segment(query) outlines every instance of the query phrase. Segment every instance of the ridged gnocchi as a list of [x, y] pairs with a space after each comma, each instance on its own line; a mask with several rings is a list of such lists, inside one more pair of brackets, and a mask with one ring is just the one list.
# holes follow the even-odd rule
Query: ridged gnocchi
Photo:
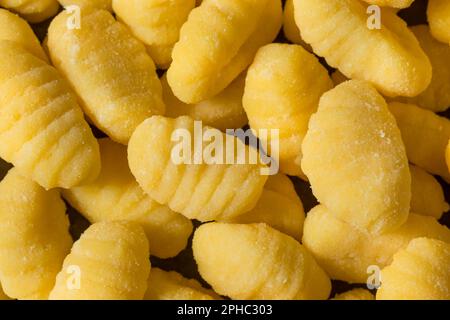
[[186, 247], [188, 239], [193, 229], [192, 223], [182, 215], [174, 212], [167, 207], [159, 204], [144, 193], [129, 170], [128, 165], [126, 147], [113, 142], [109, 139], [100, 139], [99, 143], [102, 160], [102, 170], [98, 178], [91, 183], [63, 191], [63, 197], [92, 223], [109, 220], [129, 220], [140, 224], [143, 228], [149, 241], [151, 254], [161, 258], [167, 258], [175, 256]]
[[292, 238], [271, 228], [265, 224], [248, 224], [244, 225], [219, 223], [212, 222], [201, 226], [195, 231], [193, 242], [194, 257], [201, 275], [213, 288], [218, 293], [234, 299], [267, 300], [289, 299], [304, 300], [316, 300], [327, 299], [330, 293], [331, 286], [329, 278], [316, 262], [311, 254], [300, 244]]
[[164, 271], [158, 268], [152, 268], [150, 274], [148, 281], [148, 287], [143, 300], [217, 300], [221, 298], [211, 290], [205, 289], [197, 280], [184, 278], [181, 274], [173, 271], [170, 272]]
[[58, 12], [59, 6], [57, 0], [0, 0], [0, 6], [11, 10], [18, 13], [28, 21], [32, 23], [36, 23], [41, 22], [45, 20], [50, 17], [54, 16]]
[[[236, 164], [233, 160], [233, 164], [207, 164], [203, 158], [196, 164], [194, 136], [208, 130], [224, 140], [226, 136], [220, 130], [200, 126], [200, 133], [196, 133], [194, 120], [186, 116], [174, 119], [157, 116], [153, 116], [142, 123], [133, 134], [128, 147], [128, 158], [131, 171], [144, 191], [152, 198], [162, 204], [167, 204], [173, 211], [181, 213], [188, 218], [203, 221], [230, 219], [253, 209], [262, 193], [267, 176], [261, 175], [262, 164]], [[188, 143], [192, 146], [191, 150], [182, 150], [183, 156], [191, 159], [182, 163], [174, 161], [173, 155], [178, 153], [177, 146], [185, 146], [184, 141], [178, 143], [173, 138], [176, 131], [183, 135], [188, 134]], [[235, 137], [230, 137], [235, 147], [239, 145], [248, 153], [250, 148]]]
[[[279, 154], [280, 170], [284, 173], [296, 176], [304, 176], [301, 169], [301, 162], [302, 154], [301, 145], [308, 128], [308, 124], [310, 117], [317, 109], [320, 97], [324, 93], [332, 88], [333, 84], [326, 70], [319, 62], [316, 57], [298, 45], [280, 44], [269, 44], [259, 49], [253, 62], [248, 71], [243, 99], [243, 105], [249, 119], [250, 126], [257, 136], [260, 129], [279, 129]], [[270, 142], [263, 137], [258, 137], [270, 146]], [[272, 155], [273, 151], [269, 148], [268, 153]]]
[[0, 43], [0, 156], [15, 166], [25, 175], [31, 178], [47, 189], [56, 187], [69, 188], [94, 179], [100, 171], [100, 156], [97, 142], [84, 118], [75, 96], [67, 83], [55, 69], [17, 44], [3, 39]]
[[382, 286], [377, 290], [376, 300], [450, 300], [450, 244], [435, 239], [419, 238], [411, 241], [405, 249], [401, 250], [395, 254], [392, 264], [382, 270]]
[[62, 266], [65, 256], [69, 253], [72, 243], [72, 239], [69, 233], [69, 220], [65, 213], [66, 207], [57, 190], [47, 191], [31, 180], [22, 176], [17, 169], [11, 169], [7, 175], [0, 184], [0, 276], [3, 289], [9, 297], [17, 299], [47, 299], [55, 282], [55, 278]]
[[450, 2], [447, 0], [429, 0], [428, 3], [427, 14], [430, 27], [432, 35], [438, 40], [442, 42], [446, 43], [450, 45]]
[[373, 294], [369, 291], [365, 289], [357, 288], [356, 288], [340, 294], [338, 294], [331, 300], [375, 300], [375, 298]]
[[196, 104], [186, 104], [179, 100], [173, 93], [167, 81], [166, 74], [161, 79], [163, 94], [163, 99], [166, 106], [166, 112], [165, 116], [173, 118], [185, 115], [189, 116], [195, 120], [202, 121], [204, 125], [210, 126], [216, 128], [225, 132], [228, 129], [235, 129], [244, 127], [249, 122], [242, 104], [242, 99], [244, 92], [245, 80], [246, 74], [244, 73], [235, 80], [219, 94], [209, 99], [200, 102]]
[[423, 109], [414, 105], [394, 102], [389, 104], [389, 108], [391, 112], [395, 117], [405, 146], [409, 161], [414, 164], [424, 169], [430, 173], [438, 175], [450, 182], [450, 174], [446, 165], [445, 156], [445, 150], [450, 137], [450, 120], [437, 115], [431, 111]]
[[174, 45], [179, 39], [180, 30], [182, 26], [186, 21], [190, 12], [195, 6], [195, 0], [173, 0], [169, 1], [153, 0], [113, 0], [113, 9], [119, 19], [129, 26], [135, 36], [147, 45], [147, 49], [157, 66], [162, 69], [167, 69], [170, 65], [172, 60], [171, 56]]
[[303, 225], [305, 218], [304, 208], [302, 203], [294, 188], [294, 186], [288, 177], [282, 174], [277, 174], [268, 178], [261, 196], [254, 209], [236, 217], [228, 220], [225, 222], [242, 224], [259, 223], [265, 223], [273, 228], [290, 236], [299, 241], [301, 240], [303, 231]]
[[390, 97], [401, 96], [412, 97], [418, 95], [427, 88], [430, 83], [432, 75], [432, 69], [430, 61], [423, 51], [414, 35], [407, 27], [406, 23], [391, 10], [381, 9], [382, 25], [380, 29], [370, 29], [367, 25], [368, 16], [366, 12], [367, 5], [359, 1], [351, 0], [330, 0], [326, 1], [308, 0], [294, 0], [296, 22], [300, 29], [304, 40], [311, 45], [315, 53], [324, 58], [330, 66], [337, 68], [348, 78], [370, 81], [382, 94]]
[[85, 8], [90, 7], [112, 11], [112, 0], [58, 0], [58, 1], [61, 5], [65, 7], [73, 5], [77, 5], [81, 8]]
[[361, 230], [366, 230], [377, 235], [394, 230], [406, 221], [410, 210], [411, 188], [411, 179], [404, 145], [394, 118], [390, 113], [384, 100], [368, 82], [353, 80], [344, 83], [327, 92], [321, 97], [318, 110], [310, 119], [309, 128], [302, 145], [303, 152], [302, 169], [309, 179], [314, 194], [319, 202], [327, 206], [337, 217]]
[[280, 0], [213, 0], [203, 2], [200, 6], [191, 11], [188, 19], [181, 29], [179, 42], [175, 44], [172, 54], [173, 61], [167, 73], [168, 82], [174, 93], [181, 101], [191, 104], [208, 99], [218, 94], [224, 89], [242, 72], [250, 65], [258, 48], [263, 45], [272, 42], [278, 34], [282, 24], [282, 9]]
[[319, 205], [311, 210], [307, 215], [304, 226], [303, 244], [313, 255], [319, 264], [332, 279], [345, 281], [351, 283], [366, 283], [369, 277], [368, 268], [373, 265], [382, 268], [391, 263], [393, 255], [399, 250], [407, 246], [410, 240], [419, 237], [427, 237], [441, 240], [450, 243], [450, 230], [438, 222], [435, 218], [411, 213], [407, 221], [395, 231], [379, 236], [375, 236], [358, 230], [337, 218], [324, 205]]
[[17, 43], [21, 45], [30, 52], [39, 58], [47, 62], [48, 62], [48, 59], [38, 40], [33, 31], [26, 21], [14, 14], [8, 11], [9, 10], [0, 9], [0, 40], [9, 40]]
[[50, 294], [49, 300], [143, 300], [147, 287], [147, 281], [150, 271], [149, 250], [148, 241], [142, 228], [133, 222], [117, 221], [105, 221], [91, 225], [74, 244], [70, 253], [65, 259], [62, 269], [56, 277], [56, 283]]
[[112, 139], [126, 145], [133, 132], [140, 123], [150, 116], [163, 114], [165, 109], [162, 99], [162, 92], [161, 85], [156, 73], [154, 63], [147, 53], [143, 44], [134, 38], [129, 30], [121, 23], [116, 21], [110, 13], [104, 10], [82, 9], [80, 29], [70, 29], [65, 26], [69, 13], [65, 12], [60, 13], [51, 23], [48, 33], [48, 45], [52, 62], [65, 75], [80, 98], [84, 111], [92, 122]]

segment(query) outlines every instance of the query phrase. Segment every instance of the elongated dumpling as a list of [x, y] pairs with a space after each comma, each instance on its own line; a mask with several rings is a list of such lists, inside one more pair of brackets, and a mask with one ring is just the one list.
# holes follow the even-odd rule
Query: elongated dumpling
[[390, 113], [384, 100], [369, 83], [361, 81], [353, 80], [345, 82], [323, 95], [320, 101], [318, 112], [311, 117], [307, 134], [303, 142], [303, 155], [302, 168], [310, 181], [314, 195], [338, 217], [359, 229], [380, 234], [396, 229], [405, 222], [410, 210], [411, 188], [411, 179], [404, 145], [394, 118]]
[[433, 176], [417, 166], [410, 165], [411, 179], [411, 212], [414, 212], [418, 214], [427, 215], [440, 219], [443, 213], [447, 212], [450, 209], [448, 203], [446, 203], [443, 190], [441, 185]]
[[410, 6], [414, 0], [362, 0], [369, 4], [372, 4], [382, 6], [397, 8], [402, 9], [402, 8], [406, 8]]
[[148, 242], [142, 228], [133, 222], [117, 221], [104, 221], [92, 225], [85, 231], [79, 240], [75, 242], [70, 253], [64, 261], [64, 265], [56, 278], [56, 283], [49, 298], [53, 300], [139, 300], [143, 299], [147, 286], [147, 280], [150, 272], [149, 249]]
[[281, 0], [210, 0], [204, 2], [198, 7], [192, 10], [187, 21], [181, 29], [180, 40], [174, 47], [172, 54], [173, 61], [167, 73], [168, 82], [176, 96], [185, 103], [196, 103], [215, 96], [228, 86], [252, 61], [257, 50], [263, 45], [273, 41], [281, 28], [282, 20]]
[[98, 175], [100, 168], [100, 157], [97, 142], [84, 118], [75, 96], [67, 83], [54, 68], [13, 42], [2, 40], [0, 44], [0, 157], [13, 164], [25, 175], [31, 178], [47, 189], [56, 187], [69, 188], [93, 179]]
[[423, 109], [415, 105], [394, 102], [389, 104], [389, 109], [395, 117], [405, 146], [409, 161], [414, 164], [424, 169], [430, 173], [438, 175], [450, 182], [450, 174], [445, 162], [445, 150], [450, 137], [450, 120], [437, 115], [431, 111]]
[[392, 11], [383, 9], [381, 13], [382, 21], [381, 28], [371, 30], [368, 26], [367, 4], [353, 0], [329, 0], [325, 1], [309, 0], [294, 0], [296, 22], [300, 29], [304, 40], [311, 45], [315, 53], [325, 58], [329, 65], [338, 69], [349, 78], [369, 81], [382, 93], [387, 96], [403, 96], [412, 97], [417, 95], [426, 89], [430, 83], [432, 74], [432, 68], [429, 60], [423, 51], [414, 35], [408, 28], [405, 22]]
[[213, 288], [216, 292], [234, 299], [279, 300], [289, 299], [304, 300], [312, 300], [327, 299], [330, 293], [331, 286], [329, 278], [316, 262], [310, 253], [300, 244], [292, 238], [271, 228], [265, 224], [248, 224], [244, 225], [219, 223], [209, 223], [201, 226], [194, 234], [193, 247], [194, 257], [201, 275]]
[[110, 13], [104, 10], [97, 10], [87, 9], [82, 11], [80, 29], [70, 29], [66, 27], [68, 12], [62, 12], [52, 22], [49, 28], [48, 39], [48, 46], [53, 63], [68, 79], [80, 98], [85, 112], [95, 125], [115, 141], [126, 144], [136, 127], [147, 118], [155, 114], [163, 114], [165, 109], [162, 99], [162, 91], [160, 82], [156, 74], [154, 63], [147, 53], [143, 44], [134, 38], [128, 28], [116, 21]]
[[166, 107], [166, 116], [174, 118], [185, 115], [197, 120], [202, 121], [204, 125], [210, 126], [216, 128], [225, 132], [228, 129], [235, 129], [244, 127], [249, 122], [242, 104], [242, 99], [244, 92], [246, 74], [244, 73], [235, 80], [219, 94], [209, 99], [200, 102], [196, 104], [186, 104], [181, 101], [173, 94], [172, 90], [167, 82], [167, 78], [165, 74], [161, 79], [163, 91], [163, 97]]
[[147, 45], [148, 51], [156, 64], [159, 68], [164, 69], [168, 68], [172, 60], [171, 56], [174, 45], [179, 40], [180, 30], [187, 19], [190, 12], [195, 6], [195, 0], [173, 0], [169, 1], [153, 0], [113, 0], [113, 9], [117, 16], [125, 23], [129, 26], [135, 36]]
[[435, 38], [442, 42], [446, 43], [450, 45], [450, 2], [447, 0], [429, 0], [427, 12], [428, 20], [430, 26], [431, 32]]
[[37, 23], [43, 21], [57, 13], [59, 5], [57, 0], [0, 0], [0, 6], [11, 10], [18, 13], [28, 21], [32, 23]]
[[156, 268], [152, 268], [150, 274], [148, 281], [148, 288], [144, 298], [144, 300], [216, 300], [221, 298], [211, 290], [205, 289], [197, 280], [184, 278], [181, 274], [173, 271], [169, 272]]
[[375, 300], [375, 298], [373, 294], [369, 291], [365, 289], [358, 288], [339, 294], [338, 294], [331, 300]]
[[305, 221], [304, 229], [303, 244], [314, 256], [320, 265], [332, 279], [340, 280], [352, 283], [366, 283], [370, 274], [368, 268], [375, 265], [381, 269], [391, 263], [393, 255], [399, 250], [406, 247], [410, 240], [419, 237], [427, 237], [442, 240], [450, 243], [450, 230], [438, 222], [435, 218], [411, 213], [406, 223], [393, 232], [377, 236], [359, 231], [348, 224], [338, 219], [323, 205], [319, 205], [309, 212]]
[[99, 140], [102, 162], [102, 170], [98, 178], [91, 183], [70, 189], [63, 192], [64, 197], [69, 203], [86, 217], [92, 223], [108, 220], [128, 220], [138, 222], [143, 228], [149, 241], [151, 254], [161, 258], [167, 258], [175, 256], [186, 247], [188, 239], [193, 230], [192, 223], [182, 215], [174, 212], [167, 207], [159, 204], [144, 193], [129, 170], [127, 158], [127, 150], [125, 146], [115, 143], [108, 139]]
[[423, 238], [419, 238], [411, 241], [407, 247], [395, 254], [394, 259], [392, 264], [382, 270], [382, 285], [378, 290], [376, 296], [377, 300], [450, 300], [450, 244], [438, 240]]
[[107, 10], [110, 11], [112, 10], [112, 0], [58, 0], [59, 3], [65, 7], [72, 5], [76, 5], [80, 7], [81, 8], [85, 8], [90, 7]]
[[269, 177], [266, 183], [262, 194], [254, 209], [227, 221], [226, 222], [243, 224], [254, 223], [265, 223], [274, 228], [300, 241], [302, 237], [305, 215], [303, 205], [294, 188], [293, 184], [288, 177], [282, 174], [279, 174]]
[[437, 112], [444, 111], [450, 107], [450, 45], [441, 43], [432, 37], [428, 26], [424, 25], [420, 25], [411, 27], [421, 46], [428, 56], [431, 62], [433, 69], [432, 81], [426, 90], [419, 95], [413, 98], [406, 98], [400, 100], [410, 103], [415, 104], [421, 107]]
[[[255, 130], [256, 135], [260, 129], [279, 129], [279, 158], [281, 171], [290, 175], [303, 176], [301, 169], [301, 161], [302, 155], [301, 144], [308, 128], [308, 124], [310, 117], [317, 109], [320, 97], [324, 93], [332, 88], [333, 84], [326, 70], [319, 62], [316, 57], [298, 45], [280, 44], [270, 44], [259, 49], [254, 61], [248, 71], [243, 101], [243, 105], [249, 119], [250, 127]], [[260, 137], [258, 137], [269, 145], [264, 137]], [[269, 147], [268, 152], [272, 155], [273, 151]]]
[[9, 10], [0, 9], [0, 40], [9, 40], [17, 43], [21, 45], [31, 53], [45, 61], [49, 61], [45, 53], [33, 31], [26, 21], [14, 14], [8, 11]]
[[301, 38], [301, 34], [299, 29], [295, 21], [294, 8], [294, 4], [293, 0], [287, 0], [285, 3], [283, 15], [283, 31], [286, 38], [293, 43], [300, 45], [310, 52], [313, 49]]
[[12, 169], [0, 184], [0, 278], [3, 289], [9, 297], [17, 299], [47, 299], [50, 292], [55, 282], [55, 278], [62, 266], [65, 256], [69, 253], [72, 241], [69, 231], [69, 220], [65, 213], [65, 205], [56, 189], [47, 191], [31, 180], [20, 175], [17, 169]]
[[[249, 160], [250, 147], [246, 146], [235, 137], [227, 136], [219, 130], [201, 126], [192, 119], [185, 116], [174, 119], [158, 116], [154, 116], [141, 124], [133, 134], [128, 147], [128, 157], [130, 169], [144, 191], [152, 198], [162, 204], [167, 204], [171, 209], [184, 215], [189, 218], [204, 221], [233, 218], [254, 208], [262, 192], [267, 176], [262, 175], [263, 169], [267, 169], [258, 161], [254, 164], [236, 164], [239, 154], [244, 153]], [[197, 140], [203, 138], [203, 134], [210, 135], [216, 143], [210, 149], [210, 144], [206, 142], [201, 143]], [[237, 150], [235, 154], [236, 158], [228, 159], [227, 149], [223, 149], [230, 141], [232, 146], [231, 151]], [[203, 146], [203, 151], [198, 152], [198, 148]], [[220, 147], [214, 148], [220, 142]]]

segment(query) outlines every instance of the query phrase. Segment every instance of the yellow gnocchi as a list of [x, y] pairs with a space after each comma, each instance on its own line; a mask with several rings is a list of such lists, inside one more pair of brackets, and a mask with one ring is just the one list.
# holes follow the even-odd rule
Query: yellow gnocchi
[[300, 31], [295, 21], [294, 8], [294, 4], [293, 0], [287, 0], [285, 3], [283, 15], [283, 31], [286, 38], [292, 43], [300, 45], [310, 52], [312, 51], [312, 49], [309, 44], [308, 44], [302, 39]]
[[431, 111], [420, 108], [414, 105], [394, 102], [389, 104], [389, 109], [395, 117], [401, 132], [406, 151], [410, 162], [424, 169], [430, 173], [438, 175], [450, 182], [450, 174], [445, 162], [445, 150], [450, 137], [450, 120], [439, 116]]
[[169, 272], [156, 268], [152, 268], [150, 274], [148, 281], [148, 287], [143, 300], [217, 300], [221, 298], [211, 290], [206, 289], [197, 281], [193, 279], [186, 279], [180, 274], [173, 271]]
[[311, 254], [300, 244], [292, 238], [271, 228], [265, 224], [248, 224], [244, 225], [219, 223], [212, 223], [201, 225], [195, 232], [193, 242], [194, 257], [201, 275], [213, 288], [218, 293], [236, 299], [276, 300], [281, 299], [314, 300], [327, 299], [330, 293], [331, 287], [329, 278], [316, 262]]
[[142, 228], [135, 223], [122, 221], [105, 221], [91, 225], [74, 244], [70, 253], [65, 259], [62, 269], [56, 277], [56, 283], [49, 296], [50, 300], [143, 300], [147, 287], [147, 281], [150, 271], [149, 250], [148, 241]]
[[94, 179], [100, 171], [100, 156], [97, 142], [84, 118], [75, 96], [66, 82], [54, 68], [13, 42], [2, 40], [0, 44], [0, 156], [15, 166], [25, 175], [31, 178], [47, 189], [56, 187], [69, 188]]
[[[270, 44], [259, 49], [253, 62], [248, 71], [243, 99], [243, 105], [249, 119], [250, 126], [258, 136], [259, 129], [279, 129], [279, 159], [281, 171], [289, 175], [304, 176], [301, 169], [301, 161], [302, 155], [301, 144], [308, 128], [308, 124], [310, 117], [317, 109], [320, 97], [324, 93], [332, 88], [333, 84], [325, 68], [318, 62], [317, 58], [298, 45], [280, 44]], [[259, 138], [267, 145], [271, 145], [270, 141], [260, 136]], [[268, 152], [272, 155], [273, 151], [269, 148]]]
[[397, 8], [401, 9], [409, 7], [413, 2], [415, 0], [362, 0], [369, 4], [377, 5], [382, 6], [388, 7]]
[[411, 179], [411, 212], [414, 212], [418, 214], [428, 215], [440, 219], [444, 213], [447, 212], [450, 208], [448, 204], [445, 200], [443, 189], [439, 182], [431, 175], [424, 170], [414, 165], [410, 165]]
[[151, 254], [161, 258], [174, 257], [186, 247], [188, 239], [193, 229], [192, 223], [188, 219], [164, 206], [160, 205], [145, 194], [138, 184], [128, 168], [127, 153], [126, 147], [106, 139], [101, 139], [99, 142], [102, 160], [101, 172], [98, 178], [91, 183], [63, 191], [63, 197], [92, 223], [109, 220], [129, 220], [140, 224], [143, 228], [149, 241]]
[[44, 51], [30, 26], [29, 27], [28, 23], [18, 16], [4, 9], [0, 9], [0, 40], [9, 40], [17, 43], [21, 45], [30, 52], [39, 58], [40, 58], [48, 63], [48, 59]]
[[364, 289], [358, 288], [345, 292], [340, 294], [338, 294], [331, 300], [375, 300], [375, 298], [373, 294], [369, 291]]
[[224, 89], [243, 71], [250, 65], [258, 48], [263, 45], [272, 42], [277, 35], [282, 23], [282, 9], [280, 0], [213, 0], [203, 2], [200, 6], [192, 10], [187, 21], [180, 30], [180, 41], [175, 44], [172, 54], [173, 61], [167, 73], [168, 82], [174, 93], [181, 101], [191, 104], [208, 99], [218, 94]]
[[[213, 163], [213, 159], [204, 159], [205, 149], [200, 155], [203, 159], [196, 159], [195, 136], [207, 130], [225, 144], [225, 134], [218, 130], [206, 127], [199, 127], [199, 133], [195, 131], [196, 125], [193, 119], [185, 116], [174, 119], [157, 116], [153, 116], [141, 124], [136, 130], [130, 140], [128, 148], [128, 158], [131, 171], [144, 191], [152, 198], [161, 204], [167, 204], [173, 211], [181, 213], [188, 218], [203, 221], [230, 219], [253, 209], [262, 193], [267, 176], [261, 175], [261, 169], [265, 166], [259, 163], [255, 164], [226, 164], [225, 158], [215, 159], [224, 164]], [[249, 152], [249, 147], [235, 137], [231, 137], [234, 146]], [[178, 150], [179, 146], [191, 145], [191, 150]], [[178, 133], [183, 137], [182, 142], [172, 138]], [[182, 154], [182, 159], [173, 159], [178, 153]], [[206, 150], [208, 144], [204, 142], [196, 142], [205, 145]]]
[[69, 231], [69, 220], [65, 213], [65, 205], [57, 190], [47, 191], [31, 180], [22, 176], [17, 169], [12, 169], [0, 184], [0, 276], [3, 289], [9, 297], [17, 299], [47, 299], [55, 282], [55, 278], [61, 267], [65, 256], [69, 253], [72, 241]]
[[170, 65], [172, 60], [171, 56], [174, 45], [179, 39], [180, 29], [187, 19], [190, 12], [195, 6], [195, 0], [174, 0], [170, 1], [152, 0], [113, 0], [113, 9], [117, 16], [125, 23], [129, 26], [135, 36], [147, 45], [147, 49], [157, 66], [162, 69], [167, 69]]
[[112, 0], [58, 0], [58, 1], [62, 6], [67, 7], [73, 5], [79, 6], [81, 8], [85, 8], [90, 7], [112, 11]]
[[398, 250], [405, 248], [412, 239], [419, 237], [427, 237], [441, 240], [450, 243], [450, 230], [438, 222], [435, 218], [411, 213], [407, 221], [395, 231], [379, 236], [375, 236], [358, 230], [337, 218], [324, 205], [319, 205], [311, 210], [307, 215], [304, 227], [303, 244], [313, 255], [319, 264], [332, 279], [346, 281], [350, 283], [366, 283], [370, 275], [369, 267], [374, 266], [382, 268], [390, 264], [393, 256]]
[[161, 79], [163, 94], [163, 99], [166, 106], [166, 117], [176, 118], [184, 115], [189, 116], [195, 120], [202, 121], [204, 125], [210, 126], [216, 128], [225, 132], [228, 129], [242, 128], [249, 122], [242, 104], [242, 98], [244, 93], [245, 79], [246, 74], [244, 73], [235, 80], [219, 94], [209, 99], [200, 102], [196, 104], [186, 104], [179, 100], [173, 93], [167, 81], [166, 74]]
[[367, 5], [355, 0], [330, 0], [326, 1], [308, 0], [294, 0], [296, 22], [300, 29], [304, 40], [311, 45], [315, 53], [325, 58], [329, 65], [338, 69], [348, 78], [370, 81], [382, 94], [390, 97], [401, 96], [412, 97], [418, 95], [427, 88], [431, 81], [432, 73], [431, 63], [423, 51], [414, 35], [407, 27], [406, 23], [392, 11], [383, 9], [381, 14], [382, 24], [381, 29], [372, 29], [368, 27]]
[[450, 274], [449, 270], [450, 262], [450, 244], [435, 239], [419, 238], [411, 241], [405, 249], [401, 250], [395, 254], [392, 264], [382, 270], [382, 286], [377, 290], [376, 300], [450, 300]]
[[427, 14], [430, 27], [432, 35], [438, 40], [442, 42], [446, 43], [450, 45], [450, 2], [447, 0], [429, 0], [428, 3]]
[[81, 100], [83, 109], [92, 122], [112, 139], [125, 145], [133, 132], [140, 123], [150, 116], [163, 114], [165, 109], [162, 99], [162, 92], [161, 85], [156, 73], [154, 63], [147, 53], [143, 44], [134, 38], [129, 30], [122, 24], [116, 21], [110, 13], [104, 10], [88, 10], [82, 10], [80, 29], [65, 27], [69, 13], [63, 12], [54, 19], [49, 27], [48, 38], [48, 46], [53, 63], [66, 77], [69, 81]]
[[282, 174], [277, 174], [268, 178], [261, 196], [255, 208], [248, 212], [226, 221], [230, 223], [246, 224], [255, 223], [265, 223], [273, 228], [286, 234], [299, 241], [301, 240], [303, 231], [303, 225], [305, 218], [304, 208], [302, 203], [294, 188], [294, 186], [288, 177]]
[[55, 15], [59, 9], [59, 5], [57, 0], [0, 0], [0, 6], [18, 13], [28, 21], [32, 23], [36, 23], [41, 22]]
[[369, 83], [353, 79], [342, 84], [324, 94], [320, 100], [318, 111], [311, 118], [308, 131], [302, 145], [303, 152], [302, 169], [309, 179], [314, 194], [319, 202], [327, 206], [337, 217], [361, 230], [365, 230], [375, 234], [385, 233], [394, 230], [406, 221], [410, 210], [411, 188], [411, 179], [405, 150], [400, 133], [394, 118], [390, 113], [384, 100]]

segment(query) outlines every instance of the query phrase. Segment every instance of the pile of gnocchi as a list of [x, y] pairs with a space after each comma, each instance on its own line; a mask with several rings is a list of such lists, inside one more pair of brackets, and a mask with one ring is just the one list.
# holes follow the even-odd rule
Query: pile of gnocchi
[[[147, 0], [0, 0], [0, 259], [0, 299], [105, 300], [214, 300], [219, 299], [260, 300], [347, 300], [450, 299], [450, 231], [448, 227], [450, 168], [450, 120], [444, 113], [450, 106], [450, 0]], [[417, 7], [429, 23], [407, 26], [407, 22]], [[257, 145], [229, 133], [249, 131]], [[198, 160], [210, 149], [213, 139], [216, 143], [212, 159]], [[267, 174], [268, 162], [262, 158], [274, 160], [278, 169]]]

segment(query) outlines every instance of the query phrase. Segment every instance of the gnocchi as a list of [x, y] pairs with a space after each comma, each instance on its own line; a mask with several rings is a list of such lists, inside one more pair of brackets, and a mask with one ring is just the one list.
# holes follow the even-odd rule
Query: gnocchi
[[356, 80], [346, 82], [327, 92], [321, 97], [318, 110], [310, 119], [309, 128], [302, 145], [303, 152], [302, 169], [309, 179], [314, 194], [319, 201], [330, 209], [337, 217], [359, 229], [378, 234], [393, 231], [405, 222], [410, 210], [411, 188], [411, 178], [404, 146], [394, 118], [390, 113], [384, 100], [369, 83]]
[[58, 187], [69, 188], [95, 179], [100, 170], [100, 158], [98, 144], [94, 137], [68, 84], [55, 69], [17, 44], [3, 39], [0, 43], [0, 155], [3, 159], [17, 167], [23, 174], [31, 178], [47, 189]]
[[260, 300], [281, 299], [316, 300], [327, 299], [330, 293], [331, 286], [329, 278], [303, 246], [292, 238], [277, 231], [264, 224], [251, 224], [243, 225], [212, 222], [201, 226], [195, 231], [193, 242], [194, 257], [201, 275], [213, 288], [217, 293], [228, 296], [233, 299], [255, 299]]
[[45, 20], [50, 17], [54, 16], [58, 12], [59, 6], [57, 0], [0, 0], [0, 6], [11, 10], [18, 13], [28, 21], [32, 23], [36, 23], [41, 22]]
[[286, 0], [283, 15], [283, 31], [286, 38], [293, 43], [300, 45], [310, 52], [312, 51], [312, 49], [309, 44], [308, 44], [302, 39], [300, 31], [297, 26], [295, 21], [294, 10], [294, 4], [293, 0]]
[[63, 266], [56, 278], [56, 283], [49, 296], [50, 300], [143, 300], [147, 287], [147, 281], [150, 271], [149, 250], [148, 241], [142, 228], [133, 222], [117, 221], [103, 221], [92, 225], [85, 231], [79, 240], [75, 242], [69, 255], [65, 258]]
[[91, 121], [115, 141], [126, 145], [133, 132], [140, 123], [150, 116], [164, 114], [165, 108], [162, 99], [162, 92], [161, 85], [156, 73], [154, 63], [147, 53], [143, 44], [136, 40], [124, 25], [116, 21], [110, 13], [104, 10], [82, 10], [81, 19], [82, 27], [78, 29], [70, 29], [65, 26], [69, 13], [65, 12], [60, 13], [51, 23], [48, 33], [48, 46], [51, 58], [55, 66], [65, 75], [80, 98], [83, 109]]
[[432, 35], [438, 40], [442, 42], [446, 43], [450, 45], [450, 5], [449, 1], [445, 0], [429, 0], [428, 3], [427, 14], [430, 27]]
[[72, 239], [69, 233], [69, 220], [65, 213], [66, 207], [57, 190], [47, 191], [31, 180], [21, 175], [17, 169], [11, 169], [7, 175], [0, 183], [0, 276], [3, 289], [9, 297], [17, 299], [47, 299], [55, 282], [55, 278], [61, 267], [65, 256], [69, 253], [72, 243]]
[[102, 169], [98, 178], [91, 183], [63, 191], [63, 197], [92, 223], [108, 220], [129, 220], [140, 224], [143, 228], [149, 241], [151, 253], [156, 256], [162, 258], [174, 257], [187, 246], [187, 241], [193, 230], [192, 224], [188, 219], [164, 206], [160, 205], [145, 194], [139, 186], [128, 168], [127, 153], [126, 147], [113, 142], [109, 139], [101, 139], [99, 142], [102, 160]]
[[228, 86], [234, 79], [250, 65], [259, 47], [270, 42], [275, 39], [282, 24], [281, 0], [213, 0], [203, 2], [200, 6], [191, 11], [188, 19], [181, 29], [179, 42], [176, 43], [172, 52], [172, 63], [167, 73], [167, 80], [175, 95], [182, 101], [189, 104], [197, 103], [215, 96]]

